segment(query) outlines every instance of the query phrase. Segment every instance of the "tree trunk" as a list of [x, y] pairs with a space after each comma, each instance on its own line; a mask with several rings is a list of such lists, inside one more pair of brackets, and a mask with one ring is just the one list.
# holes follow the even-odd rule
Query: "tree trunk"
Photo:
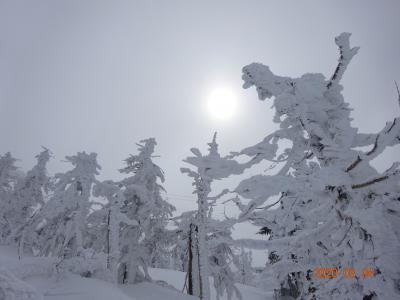
[[111, 212], [111, 208], [108, 212], [107, 221], [107, 246], [106, 244], [107, 250], [107, 260], [106, 265], [107, 263], [107, 269], [111, 270], [110, 267], [110, 230], [111, 232], [110, 224]]
[[193, 242], [192, 238], [193, 230], [193, 224], [190, 224], [189, 236], [188, 243], [188, 272], [187, 270], [188, 276], [188, 293], [189, 295], [193, 295], [193, 251], [192, 252]]
[[206, 195], [200, 192], [198, 202], [199, 209], [198, 214], [198, 222], [199, 220], [198, 229], [198, 248], [199, 262], [200, 284], [200, 300], [210, 300], [210, 290], [208, 270], [208, 254], [206, 242], [206, 233], [207, 235], [206, 229], [208, 206]]

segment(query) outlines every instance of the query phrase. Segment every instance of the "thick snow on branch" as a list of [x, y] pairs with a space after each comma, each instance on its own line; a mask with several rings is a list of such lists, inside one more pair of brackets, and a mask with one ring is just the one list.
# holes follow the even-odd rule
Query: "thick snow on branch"
[[340, 56], [338, 64], [335, 71], [330, 80], [327, 86], [329, 88], [334, 85], [339, 83], [346, 69], [354, 55], [356, 55], [359, 49], [359, 47], [350, 48], [350, 41], [349, 41], [351, 34], [346, 32], [341, 34], [335, 38], [335, 43], [339, 48], [340, 52]]
[[221, 157], [218, 151], [218, 145], [216, 141], [216, 134], [214, 134], [212, 142], [209, 143], [208, 153], [204, 156], [197, 148], [192, 148], [191, 151], [195, 156], [188, 157], [183, 161], [195, 167], [194, 169], [186, 168], [181, 168], [181, 172], [189, 175], [193, 180], [194, 192], [197, 196], [198, 208], [196, 217], [197, 229], [197, 249], [198, 263], [192, 264], [191, 267], [193, 271], [189, 272], [189, 276], [194, 280], [194, 286], [199, 286], [199, 291], [195, 293], [200, 299], [209, 300], [210, 298], [209, 273], [213, 276], [218, 299], [226, 291], [229, 300], [234, 292], [239, 299], [241, 298], [239, 290], [235, 286], [233, 280], [233, 273], [228, 262], [231, 258], [233, 254], [230, 248], [232, 241], [230, 237], [230, 227], [233, 225], [231, 221], [225, 222], [219, 222], [211, 220], [211, 215], [212, 209], [210, 204], [214, 204], [218, 199], [230, 191], [224, 190], [216, 196], [209, 196], [211, 189], [211, 185], [214, 180], [219, 180], [227, 177], [232, 174], [241, 174], [248, 165], [241, 165], [237, 162], [229, 157]]
[[234, 191], [244, 198], [251, 199], [247, 206], [242, 208], [242, 211], [239, 217], [239, 219], [243, 218], [247, 214], [264, 203], [269, 197], [280, 194], [283, 191], [287, 190], [288, 187], [295, 188], [296, 181], [292, 177], [286, 176], [269, 176], [257, 175], [242, 181]]
[[[271, 264], [280, 286], [279, 295], [283, 297], [291, 290], [290, 297], [309, 299], [356, 299], [374, 295], [381, 299], [397, 298], [400, 293], [400, 289], [394, 282], [400, 282], [399, 270], [400, 255], [393, 249], [399, 249], [399, 225], [400, 207], [397, 203], [400, 195], [398, 162], [381, 174], [370, 164], [371, 160], [381, 155], [386, 148], [400, 144], [400, 118], [396, 118], [376, 134], [359, 134], [357, 128], [352, 127], [349, 106], [342, 97], [340, 81], [351, 60], [358, 51], [358, 47], [350, 48], [349, 33], [342, 33], [334, 40], [340, 51], [339, 63], [332, 77], [327, 81], [322, 74], [305, 74], [298, 78], [275, 76], [268, 67], [258, 63], [253, 63], [243, 68], [244, 89], [255, 85], [259, 99], [272, 98], [275, 114], [274, 121], [281, 127], [266, 137], [262, 142], [232, 154], [231, 158], [242, 154], [250, 157], [250, 162], [257, 163], [264, 160], [283, 165], [276, 175], [256, 175], [242, 181], [235, 190], [239, 197], [234, 200], [240, 211], [238, 222], [249, 220], [255, 225], [261, 227], [260, 233], [267, 234], [268, 240], [253, 241], [245, 240], [239, 241], [246, 247], [262, 249], [266, 248], [274, 253]], [[312, 270], [319, 266], [334, 266], [340, 268], [351, 266], [360, 269], [370, 266], [376, 270], [374, 282], [358, 282], [357, 288], [338, 277], [328, 283], [307, 278]], [[283, 140], [289, 141], [290, 147], [278, 152], [277, 145]], [[371, 144], [371, 149], [365, 152], [354, 148]], [[280, 200], [270, 203], [272, 196], [280, 195]]]
[[281, 94], [294, 84], [291, 78], [285, 77], [280, 77], [275, 75], [270, 71], [269, 67], [258, 63], [253, 63], [243, 68], [243, 73], [242, 78], [244, 82], [243, 87], [246, 89], [255, 86], [257, 90], [258, 96], [260, 100], [264, 100], [267, 98], [275, 97]]
[[[168, 231], [166, 228], [168, 221], [176, 207], [174, 207], [161, 197], [161, 193], [164, 189], [161, 183], [164, 182], [164, 174], [161, 168], [153, 162], [155, 147], [158, 144], [154, 138], [149, 138], [138, 142], [138, 153], [129, 157], [125, 160], [126, 166], [119, 172], [131, 175], [123, 180], [118, 185], [121, 192], [117, 191], [115, 200], [121, 201], [115, 205], [111, 212], [111, 220], [115, 227], [120, 225], [119, 240], [120, 240], [121, 256], [117, 262], [119, 266], [118, 279], [118, 283], [134, 283], [146, 280], [151, 280], [148, 271], [148, 266], [157, 260], [161, 261], [164, 257], [168, 243]], [[115, 244], [114, 248], [117, 249], [118, 245]], [[116, 237], [117, 230], [114, 232]], [[121, 205], [119, 209], [117, 205]]]
[[[249, 164], [241, 164], [227, 156], [222, 158], [218, 152], [218, 145], [216, 142], [216, 134], [214, 134], [213, 141], [207, 145], [209, 145], [209, 151], [208, 155], [202, 155], [200, 151], [196, 148], [192, 148], [191, 151], [195, 156], [188, 157], [183, 161], [196, 167], [200, 176], [214, 180], [218, 180], [236, 174], [241, 174], [244, 170], [250, 166]], [[192, 177], [197, 176], [190, 169], [186, 168], [181, 168], [181, 172], [186, 173]]]
[[73, 169], [64, 173], [55, 174], [57, 182], [54, 187], [54, 192], [51, 198], [41, 211], [40, 217], [44, 219], [45, 223], [42, 235], [43, 243], [40, 248], [43, 255], [53, 254], [69, 258], [83, 253], [84, 247], [84, 242], [87, 232], [87, 218], [90, 212], [91, 205], [90, 200], [93, 185], [97, 182], [96, 176], [100, 167], [97, 162], [97, 153], [78, 152], [76, 155], [66, 157], [66, 161], [73, 165]]

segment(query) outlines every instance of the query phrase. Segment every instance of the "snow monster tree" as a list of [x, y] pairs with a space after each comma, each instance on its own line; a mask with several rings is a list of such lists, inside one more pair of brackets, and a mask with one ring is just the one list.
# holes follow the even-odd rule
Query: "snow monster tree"
[[[204, 155], [196, 148], [191, 148], [191, 152], [195, 155], [186, 158], [184, 161], [192, 166], [193, 169], [189, 168], [181, 168], [181, 172], [186, 174], [193, 179], [194, 193], [197, 197], [198, 208], [194, 223], [190, 225], [190, 232], [189, 236], [194, 239], [193, 260], [189, 259], [188, 273], [193, 283], [193, 294], [203, 300], [210, 300], [210, 293], [209, 276], [212, 275], [218, 300], [226, 290], [228, 300], [235, 294], [239, 300], [241, 297], [239, 290], [234, 286], [234, 274], [231, 270], [228, 262], [233, 254], [230, 248], [233, 241], [230, 235], [231, 221], [225, 222], [219, 222], [211, 219], [212, 210], [211, 207], [216, 201], [229, 192], [228, 190], [224, 190], [219, 194], [215, 196], [210, 196], [212, 182], [223, 179], [232, 174], [241, 174], [250, 164], [245, 164], [241, 165], [234, 160], [225, 157], [221, 157], [219, 152], [215, 132], [212, 142], [207, 144], [209, 145], [208, 153]], [[195, 258], [197, 255], [197, 262]]]
[[[125, 160], [126, 166], [120, 172], [131, 176], [123, 179], [120, 183], [123, 193], [124, 199], [121, 208], [121, 213], [126, 215], [126, 220], [131, 220], [131, 225], [127, 221], [121, 228], [119, 240], [120, 246], [120, 255], [118, 277], [118, 283], [135, 283], [151, 279], [148, 271], [148, 267], [151, 263], [152, 258], [159, 256], [160, 260], [164, 249], [166, 241], [160, 239], [160, 235], [168, 236], [166, 227], [169, 219], [176, 208], [163, 199], [161, 193], [165, 188], [160, 184], [164, 182], [164, 174], [161, 168], [153, 162], [154, 151], [157, 144], [155, 138], [148, 138], [137, 144], [139, 153], [136, 155], [132, 155]], [[157, 247], [153, 246], [157, 243]]]
[[[231, 156], [245, 155], [254, 160], [266, 160], [281, 167], [275, 175], [256, 175], [241, 182], [235, 190], [243, 201], [235, 201], [240, 211], [237, 222], [249, 220], [270, 235], [267, 241], [242, 240], [242, 244], [251, 247], [266, 248], [277, 257], [264, 272], [271, 272], [276, 280], [276, 299], [396, 299], [400, 297], [400, 171], [398, 161], [384, 172], [379, 172], [369, 163], [387, 148], [400, 144], [400, 117], [387, 123], [380, 132], [373, 134], [360, 133], [351, 123], [349, 104], [344, 101], [340, 80], [358, 48], [351, 48], [349, 42], [350, 33], [342, 33], [335, 40], [341, 54], [336, 70], [328, 81], [322, 74], [306, 74], [298, 78], [285, 77], [274, 75], [267, 66], [257, 63], [243, 67], [244, 88], [256, 87], [260, 101], [272, 97], [275, 110], [274, 122], [280, 125], [278, 129], [256, 145], [245, 149]], [[329, 279], [319, 279], [315, 271], [317, 267], [337, 268], [337, 275]], [[278, 153], [278, 144], [281, 140], [283, 145], [291, 145]], [[344, 276], [349, 268], [356, 271], [351, 278]], [[374, 272], [368, 276], [364, 276], [365, 267]]]

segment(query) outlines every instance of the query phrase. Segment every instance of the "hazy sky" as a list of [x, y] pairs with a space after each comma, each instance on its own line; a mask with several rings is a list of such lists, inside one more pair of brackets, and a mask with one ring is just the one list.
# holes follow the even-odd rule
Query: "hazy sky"
[[[0, 0], [0, 154], [10, 150], [20, 160], [18, 164], [24, 171], [33, 165], [35, 156], [43, 145], [51, 149], [55, 156], [50, 165], [50, 172], [71, 167], [61, 161], [63, 157], [82, 150], [97, 152], [99, 162], [103, 169], [100, 178], [119, 179], [118, 170], [129, 153], [136, 153], [135, 141], [154, 136], [158, 141], [157, 154], [162, 156], [156, 160], [165, 171], [167, 180], [165, 184], [172, 202], [181, 210], [194, 207], [190, 180], [179, 172], [183, 158], [190, 154], [189, 149], [194, 146], [204, 150], [214, 131], [218, 130], [220, 147], [223, 153], [240, 149], [258, 142], [273, 129], [271, 103], [258, 101], [255, 90], [241, 90], [241, 68], [252, 62], [261, 62], [271, 67], [272, 71], [279, 75], [296, 77], [308, 72], [320, 72], [329, 77], [336, 66], [338, 53], [333, 37], [344, 31], [352, 32], [351, 44], [362, 48], [348, 68], [343, 81], [345, 98], [354, 109], [354, 124], [364, 132], [375, 132], [381, 129], [387, 120], [399, 115], [394, 80], [400, 81], [400, 1], [188, 1], [30, 1]], [[205, 100], [212, 90], [222, 86], [230, 88], [237, 95], [239, 112], [229, 121], [215, 121], [205, 110]], [[400, 156], [400, 147], [389, 150], [377, 164], [381, 169]]]

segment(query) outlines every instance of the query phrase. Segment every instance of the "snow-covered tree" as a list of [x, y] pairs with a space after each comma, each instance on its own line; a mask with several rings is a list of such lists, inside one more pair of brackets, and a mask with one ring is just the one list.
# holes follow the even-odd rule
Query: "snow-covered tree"
[[[32, 238], [31, 231], [31, 226], [35, 219], [36, 214], [45, 203], [45, 198], [49, 191], [50, 179], [47, 174], [46, 166], [50, 158], [50, 153], [48, 149], [44, 148], [42, 152], [36, 156], [37, 160], [37, 164], [32, 169], [27, 172], [26, 176], [19, 180], [16, 185], [15, 190], [13, 194], [12, 205], [8, 211], [8, 215], [7, 219], [11, 222], [13, 229], [11, 237], [17, 241], [19, 245], [19, 256], [21, 257], [26, 246], [25, 243], [25, 238], [28, 234], [28, 239]], [[31, 248], [32, 244], [29, 245]]]
[[227, 299], [231, 300], [233, 295], [235, 295], [237, 299], [242, 299], [241, 293], [235, 285], [236, 280], [234, 271], [232, 270], [232, 266], [238, 267], [238, 259], [233, 250], [234, 241], [231, 236], [231, 229], [232, 225], [230, 221], [222, 221], [210, 219], [208, 223], [209, 233], [207, 241], [209, 249], [209, 256], [210, 274], [213, 278], [213, 282], [216, 293], [217, 300], [224, 296], [225, 292], [227, 295]]
[[[384, 172], [379, 172], [369, 163], [387, 148], [400, 143], [400, 118], [396, 118], [376, 134], [363, 134], [351, 125], [350, 110], [341, 93], [340, 81], [348, 65], [359, 48], [350, 48], [349, 33], [343, 33], [335, 39], [340, 51], [339, 63], [332, 77], [327, 80], [320, 74], [306, 74], [298, 78], [275, 76], [266, 65], [254, 63], [243, 68], [244, 88], [255, 86], [260, 100], [273, 97], [275, 112], [274, 121], [280, 124], [279, 128], [258, 144], [233, 155], [247, 155], [254, 161], [263, 159], [282, 166], [275, 175], [257, 175], [241, 182], [235, 191], [248, 203], [236, 202], [241, 212], [237, 221], [249, 220], [270, 233], [268, 241], [248, 241], [247, 246], [267, 248], [277, 256], [271, 267], [281, 288], [277, 296], [304, 299], [397, 299], [400, 295], [400, 226], [400, 190], [399, 183], [400, 171], [398, 161]], [[341, 275], [328, 280], [317, 279], [311, 272], [317, 267], [336, 267], [343, 273], [344, 268], [354, 268], [357, 273], [354, 279], [348, 279]], [[365, 267], [374, 270], [374, 278], [363, 278], [362, 273]], [[286, 141], [290, 146], [277, 153], [279, 141]], [[366, 146], [370, 146], [370, 150], [359, 150]]]
[[0, 241], [3, 242], [10, 236], [12, 229], [12, 225], [8, 217], [8, 212], [12, 206], [12, 195], [17, 179], [15, 172], [18, 169], [15, 165], [16, 159], [12, 157], [11, 153], [7, 151], [6, 155], [0, 156]]
[[174, 237], [174, 231], [166, 228], [167, 222], [165, 222], [164, 227], [160, 226], [156, 226], [152, 231], [152, 237], [146, 240], [144, 244], [147, 248], [150, 254], [150, 266], [154, 268], [170, 268], [171, 262], [173, 255], [173, 248], [175, 240]]
[[157, 143], [153, 137], [142, 141], [138, 146], [139, 153], [131, 156], [125, 160], [126, 167], [120, 170], [123, 173], [133, 175], [124, 179], [120, 183], [123, 189], [124, 203], [122, 211], [130, 220], [136, 220], [139, 225], [137, 226], [127, 224], [123, 226], [121, 233], [121, 256], [118, 280], [120, 283], [126, 282], [133, 283], [150, 279], [147, 269], [152, 257], [161, 249], [152, 247], [165, 229], [169, 219], [175, 209], [172, 205], [162, 198], [161, 193], [164, 189], [160, 183], [164, 182], [164, 174], [160, 167], [155, 164], [152, 160], [154, 149]]
[[187, 211], [172, 219], [176, 228], [175, 229], [175, 243], [172, 251], [173, 257], [174, 269], [186, 272], [185, 284], [184, 287], [189, 295], [200, 295], [199, 276], [199, 271], [198, 264], [199, 260], [198, 255], [198, 239], [197, 232], [198, 234], [196, 217], [197, 211]]
[[[171, 219], [173, 221], [175, 229], [174, 230], [174, 237], [175, 235], [174, 243], [172, 251], [173, 269], [181, 271], [188, 272], [189, 261], [193, 261], [193, 254], [191, 248], [193, 244], [195, 237], [193, 231], [195, 231], [195, 221], [196, 211], [187, 211], [182, 213], [182, 214]], [[193, 294], [193, 292], [187, 292], [190, 294]], [[190, 271], [190, 276], [192, 273]], [[188, 291], [190, 290], [187, 288]]]
[[[208, 228], [208, 224], [210, 212], [210, 203], [216, 203], [214, 202], [229, 191], [225, 190], [214, 198], [210, 196], [212, 182], [227, 177], [232, 174], [240, 174], [247, 165], [240, 165], [234, 160], [221, 157], [218, 151], [218, 145], [216, 141], [216, 135], [215, 133], [212, 141], [209, 145], [208, 155], [202, 155], [200, 151], [196, 148], [192, 148], [191, 151], [195, 156], [187, 157], [184, 161], [195, 167], [195, 170], [187, 168], [181, 168], [181, 172], [186, 174], [193, 179], [194, 193], [197, 197], [198, 209], [196, 219], [198, 260], [199, 276], [198, 278], [199, 282], [194, 281], [194, 286], [200, 287], [198, 296], [202, 299], [210, 300], [209, 271], [209, 254], [207, 242]], [[221, 281], [217, 281], [216, 289], [218, 293], [223, 289], [220, 285]], [[193, 274], [198, 273], [194, 269]], [[198, 276], [193, 276], [195, 280]]]
[[101, 221], [105, 221], [106, 227], [106, 232], [105, 239], [100, 239], [100, 241], [105, 247], [105, 251], [107, 255], [106, 267], [111, 271], [113, 280], [117, 281], [118, 269], [118, 265], [120, 258], [120, 236], [121, 226], [125, 225], [138, 226], [136, 220], [129, 219], [121, 210], [125, 200], [123, 192], [116, 182], [108, 180], [103, 182], [96, 184], [94, 188], [94, 196], [103, 196], [108, 200], [108, 204], [105, 208], [105, 220], [101, 217]]
[[91, 203], [90, 198], [92, 194], [92, 187], [97, 181], [95, 177], [100, 169], [96, 159], [97, 153], [78, 152], [75, 156], [66, 156], [66, 161], [72, 164], [75, 168], [65, 173], [60, 173], [55, 176], [56, 180], [53, 194], [50, 200], [46, 204], [41, 211], [39, 223], [36, 228], [41, 238], [41, 253], [45, 255], [53, 255], [66, 258], [79, 256], [83, 253], [85, 245], [85, 237], [87, 230], [87, 218], [90, 212]]

